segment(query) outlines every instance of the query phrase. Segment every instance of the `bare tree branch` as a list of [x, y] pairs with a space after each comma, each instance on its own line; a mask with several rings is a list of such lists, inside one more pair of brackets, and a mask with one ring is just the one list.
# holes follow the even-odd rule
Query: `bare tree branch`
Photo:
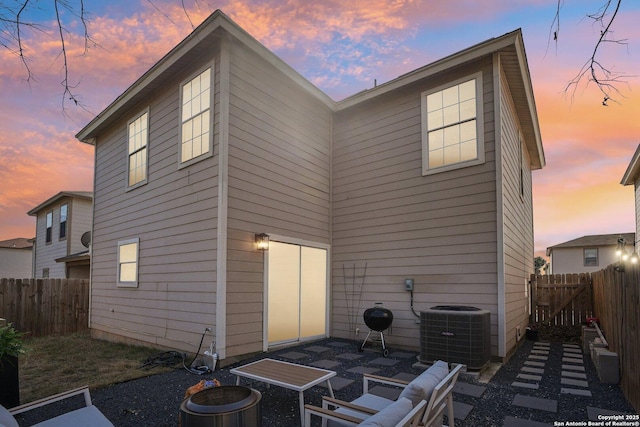
[[[624, 96], [619, 89], [619, 85], [627, 85], [627, 79], [633, 76], [622, 73], [615, 72], [601, 63], [598, 59], [598, 55], [604, 44], [608, 43], [622, 45], [627, 45], [627, 39], [616, 39], [611, 37], [613, 32], [612, 26], [617, 16], [621, 6], [622, 0], [607, 0], [596, 14], [588, 14], [586, 15], [601, 27], [600, 35], [589, 58], [580, 69], [576, 76], [571, 80], [567, 84], [564, 91], [571, 94], [571, 98], [573, 99], [580, 82], [584, 80], [595, 83], [603, 97], [602, 105], [607, 106], [609, 101], [618, 102], [614, 97], [620, 96]], [[555, 28], [554, 35], [554, 40], [557, 42], [559, 34], [559, 17], [562, 0], [558, 0], [557, 5], [557, 10], [551, 28]], [[609, 15], [609, 12], [614, 4], [613, 10]]]

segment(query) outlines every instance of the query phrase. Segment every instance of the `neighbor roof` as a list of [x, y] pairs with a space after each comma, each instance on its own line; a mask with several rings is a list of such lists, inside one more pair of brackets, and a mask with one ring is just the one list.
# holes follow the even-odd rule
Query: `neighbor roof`
[[33, 243], [32, 243], [31, 239], [23, 238], [16, 238], [12, 239], [0, 241], [0, 248], [26, 249], [29, 249], [33, 247]]
[[73, 191], [62, 191], [48, 199], [34, 208], [30, 210], [27, 214], [32, 216], [36, 216], [39, 211], [48, 206], [55, 203], [61, 199], [66, 197], [73, 198], [77, 198], [89, 200], [93, 199], [93, 192]]
[[224, 37], [226, 33], [242, 43], [288, 76], [307, 91], [334, 111], [338, 111], [405, 86], [420, 79], [448, 70], [452, 67], [470, 62], [499, 52], [500, 66], [508, 82], [531, 161], [533, 168], [542, 168], [545, 164], [545, 159], [530, 76], [522, 36], [522, 30], [518, 29], [497, 38], [493, 38], [396, 78], [389, 82], [358, 93], [340, 102], [336, 102], [297, 72], [218, 9], [188, 36], [155, 64], [104, 110], [76, 134], [76, 138], [85, 143], [95, 144], [95, 138], [113, 123], [126, 115], [133, 106], [168, 82], [190, 62], [200, 57], [210, 48], [210, 43]]
[[595, 235], [591, 235], [585, 236], [549, 247], [547, 249], [547, 256], [549, 256], [552, 249], [561, 248], [588, 247], [607, 246], [616, 245], [621, 236], [627, 243], [634, 244], [635, 240], [635, 233], [615, 233], [617, 234]]

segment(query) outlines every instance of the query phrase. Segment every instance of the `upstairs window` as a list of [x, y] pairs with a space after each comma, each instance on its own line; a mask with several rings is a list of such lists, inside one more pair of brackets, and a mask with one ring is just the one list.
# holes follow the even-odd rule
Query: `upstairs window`
[[598, 266], [598, 249], [596, 248], [585, 248], [584, 251], [584, 266]]
[[46, 215], [46, 234], [45, 241], [47, 244], [52, 242], [52, 231], [53, 213], [49, 211]]
[[148, 134], [148, 111], [146, 111], [129, 123], [128, 128], [128, 186], [133, 186], [145, 182], [147, 178], [147, 156]]
[[61, 206], [60, 211], [59, 237], [60, 241], [66, 239], [67, 231], [67, 222], [68, 210], [68, 206], [69, 205], [65, 204]]
[[423, 175], [483, 163], [484, 159], [482, 108], [481, 73], [474, 75], [450, 84], [422, 93], [423, 159]]
[[211, 124], [212, 118], [211, 109], [212, 83], [211, 85], [212, 73], [212, 68], [208, 68], [192, 79], [181, 86], [181, 136], [180, 159], [181, 163], [188, 162], [204, 155], [212, 153], [212, 139]]
[[139, 239], [135, 239], [127, 240], [118, 242], [118, 278], [117, 283], [119, 287], [138, 287], [138, 263]]

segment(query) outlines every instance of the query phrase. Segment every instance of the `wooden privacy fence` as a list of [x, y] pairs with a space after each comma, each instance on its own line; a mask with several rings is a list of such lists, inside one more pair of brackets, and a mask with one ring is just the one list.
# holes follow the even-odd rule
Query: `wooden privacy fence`
[[59, 335], [88, 330], [89, 286], [88, 280], [84, 279], [0, 279], [0, 317], [13, 324], [17, 330], [36, 336]]
[[572, 326], [586, 323], [588, 317], [593, 317], [592, 283], [590, 273], [578, 274], [531, 275], [532, 322], [554, 325]]
[[609, 350], [617, 353], [619, 357], [621, 376], [621, 386], [625, 395], [636, 411], [640, 411], [640, 267], [628, 265], [625, 272], [616, 271], [613, 265], [592, 275], [593, 281], [595, 314], [599, 319], [601, 328], [609, 345]]

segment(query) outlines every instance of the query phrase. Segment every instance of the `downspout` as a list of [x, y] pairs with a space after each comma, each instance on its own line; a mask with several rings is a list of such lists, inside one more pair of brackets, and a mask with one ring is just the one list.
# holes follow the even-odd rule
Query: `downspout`
[[226, 359], [227, 299], [227, 229], [228, 207], [228, 159], [229, 137], [229, 90], [230, 60], [228, 43], [226, 39], [222, 37], [220, 45], [220, 75], [219, 89], [220, 96], [219, 143], [218, 202], [217, 247], [216, 308], [216, 318], [215, 333], [216, 349], [220, 359]]
[[505, 299], [506, 301], [505, 289], [504, 226], [504, 197], [502, 188], [503, 182], [502, 137], [501, 96], [502, 89], [501, 78], [500, 53], [494, 53], [493, 58], [493, 84], [494, 106], [494, 142], [496, 153], [495, 157], [496, 167], [496, 227], [497, 231], [496, 235], [497, 273], [497, 301], [498, 311], [497, 315], [498, 337], [498, 356], [502, 358], [506, 357], [506, 312]]

